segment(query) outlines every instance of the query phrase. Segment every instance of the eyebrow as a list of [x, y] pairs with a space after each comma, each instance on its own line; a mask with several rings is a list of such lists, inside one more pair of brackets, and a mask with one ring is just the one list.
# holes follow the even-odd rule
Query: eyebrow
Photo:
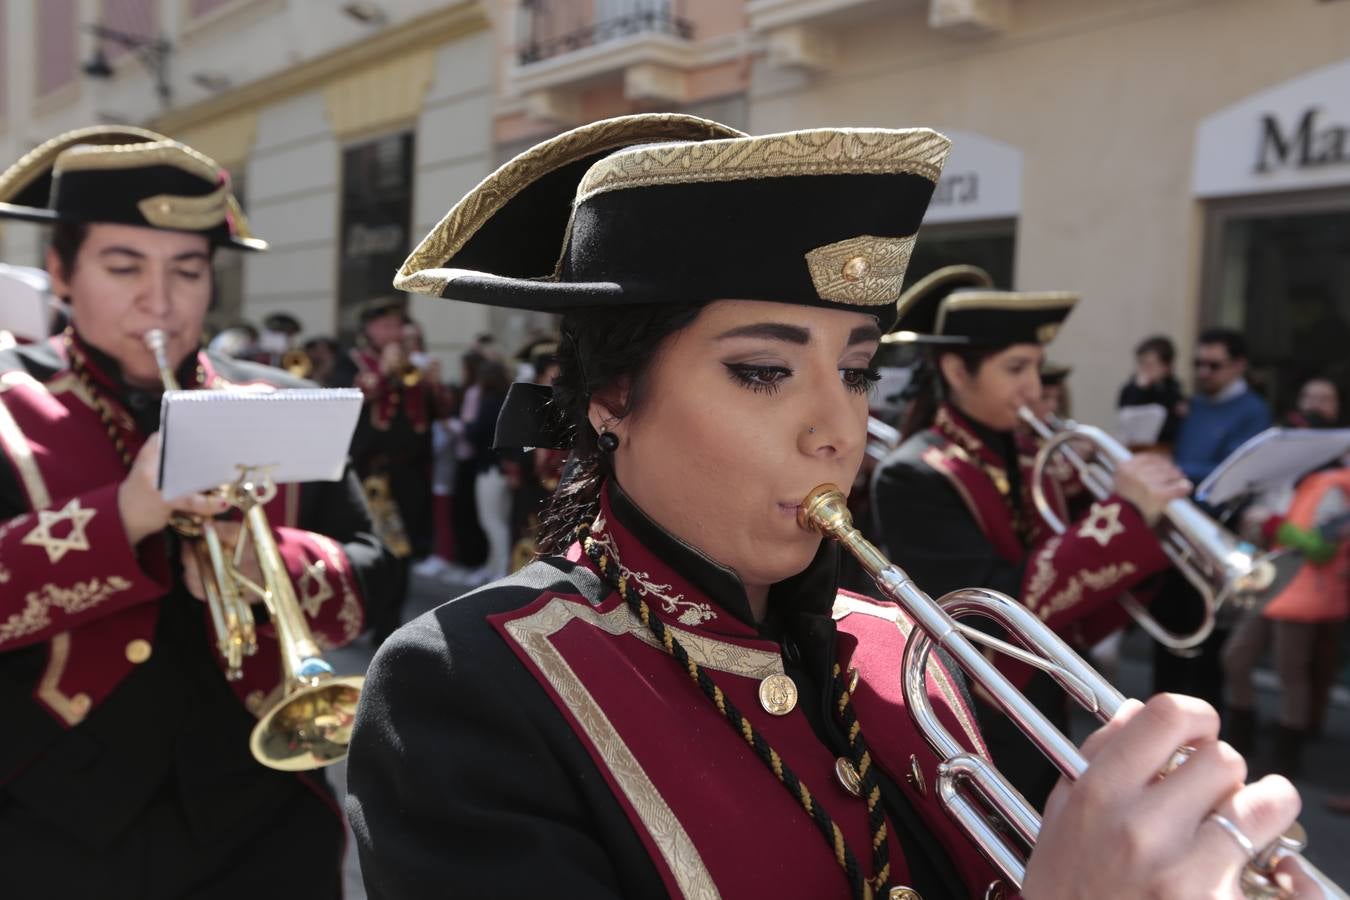
[[[810, 343], [811, 333], [809, 329], [784, 323], [763, 322], [740, 326], [731, 329], [717, 336], [717, 340], [741, 337], [749, 337], [783, 341], [796, 345], [806, 345]], [[856, 344], [879, 341], [882, 332], [874, 323], [856, 327], [850, 332], [847, 345], [851, 346]]]
[[782, 323], [761, 322], [735, 327], [717, 336], [717, 340], [721, 340], [740, 337], [752, 337], [783, 341], [789, 343], [797, 345], [806, 345], [810, 343], [810, 332], [807, 328]]
[[[112, 254], [118, 254], [130, 256], [140, 260], [148, 259], [146, 254], [129, 247], [114, 244], [99, 251], [99, 256], [106, 256]], [[179, 262], [191, 260], [209, 260], [208, 254], [199, 250], [189, 250], [171, 257], [172, 262]]]

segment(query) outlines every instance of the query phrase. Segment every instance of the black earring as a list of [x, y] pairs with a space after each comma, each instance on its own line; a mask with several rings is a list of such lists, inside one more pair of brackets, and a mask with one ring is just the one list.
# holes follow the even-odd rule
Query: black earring
[[597, 444], [600, 450], [607, 454], [612, 453], [618, 448], [620, 441], [616, 434], [607, 430], [603, 430], [599, 435], [597, 439]]

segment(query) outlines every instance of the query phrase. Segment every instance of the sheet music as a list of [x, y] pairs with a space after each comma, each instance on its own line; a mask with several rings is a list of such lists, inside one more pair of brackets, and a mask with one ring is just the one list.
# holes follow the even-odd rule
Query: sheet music
[[1121, 407], [1118, 411], [1117, 437], [1126, 447], [1140, 447], [1156, 445], [1166, 421], [1169, 410], [1161, 404], [1145, 404], [1141, 405]]
[[43, 270], [0, 263], [0, 330], [7, 331], [20, 339], [38, 341], [48, 336], [50, 327], [50, 309], [48, 297], [49, 279]]
[[1258, 434], [1239, 447], [1206, 478], [1197, 491], [1197, 498], [1216, 505], [1245, 494], [1270, 490], [1293, 483], [1302, 476], [1350, 452], [1350, 429], [1304, 429], [1275, 427]]
[[364, 397], [358, 389], [291, 389], [271, 391], [224, 391], [202, 390], [165, 392], [162, 402], [159, 486], [163, 497], [174, 498], [189, 493], [205, 491], [238, 479], [241, 466], [262, 467], [275, 483], [340, 480]]

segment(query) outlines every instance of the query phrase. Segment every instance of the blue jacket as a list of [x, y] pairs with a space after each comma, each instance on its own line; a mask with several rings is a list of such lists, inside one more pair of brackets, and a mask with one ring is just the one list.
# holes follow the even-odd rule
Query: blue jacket
[[1189, 413], [1182, 423], [1174, 451], [1176, 462], [1188, 478], [1198, 485], [1223, 460], [1249, 438], [1271, 426], [1271, 415], [1265, 401], [1249, 389], [1232, 398], [1217, 402], [1199, 394], [1191, 397]]

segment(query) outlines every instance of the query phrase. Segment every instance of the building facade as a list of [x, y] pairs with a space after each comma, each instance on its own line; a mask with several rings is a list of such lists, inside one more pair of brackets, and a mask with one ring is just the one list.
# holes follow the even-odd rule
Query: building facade
[[[1002, 287], [1079, 290], [1084, 299], [1050, 353], [1071, 366], [1075, 413], [1105, 423], [1139, 338], [1161, 332], [1177, 340], [1184, 381], [1193, 335], [1205, 324], [1242, 328], [1253, 343], [1253, 378], [1281, 405], [1308, 373], [1326, 372], [1350, 384], [1350, 110], [1350, 0], [479, 0], [475, 2], [266, 0], [0, 0], [0, 149], [8, 160], [60, 130], [103, 120], [144, 123], [189, 141], [232, 168], [257, 232], [274, 243], [272, 252], [224, 265], [218, 320], [288, 310], [313, 334], [350, 333], [355, 304], [383, 291], [402, 257], [466, 189], [518, 150], [561, 129], [606, 116], [645, 110], [692, 111], [756, 133], [841, 124], [935, 127], [953, 137], [954, 149], [915, 252], [912, 278], [948, 262], [975, 262], [988, 268]], [[526, 314], [418, 300], [412, 301], [436, 351], [448, 362], [481, 331], [493, 331], [507, 350], [549, 320]], [[145, 57], [89, 30], [92, 24], [164, 41], [170, 48], [164, 101]], [[13, 223], [0, 234], [4, 260], [25, 263], [40, 259], [40, 235]], [[101, 45], [111, 78], [84, 74]]]

